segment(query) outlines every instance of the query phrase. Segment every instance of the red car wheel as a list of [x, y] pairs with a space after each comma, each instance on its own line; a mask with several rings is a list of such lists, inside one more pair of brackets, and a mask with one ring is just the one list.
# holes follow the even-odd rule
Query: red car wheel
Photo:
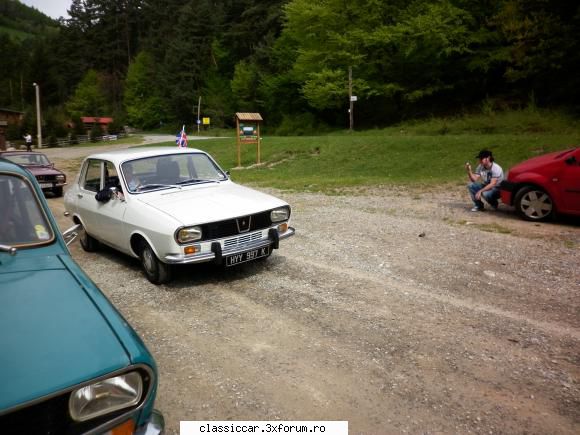
[[554, 204], [550, 195], [542, 189], [532, 186], [526, 186], [521, 189], [518, 192], [515, 199], [515, 206], [516, 210], [524, 219], [532, 221], [544, 221], [553, 217], [554, 213]]

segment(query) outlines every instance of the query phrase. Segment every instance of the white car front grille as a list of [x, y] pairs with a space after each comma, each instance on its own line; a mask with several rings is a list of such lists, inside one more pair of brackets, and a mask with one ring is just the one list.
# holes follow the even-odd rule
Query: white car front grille
[[262, 231], [258, 231], [250, 234], [246, 234], [235, 237], [229, 238], [223, 241], [224, 250], [234, 249], [238, 247], [252, 242], [257, 241], [262, 239]]

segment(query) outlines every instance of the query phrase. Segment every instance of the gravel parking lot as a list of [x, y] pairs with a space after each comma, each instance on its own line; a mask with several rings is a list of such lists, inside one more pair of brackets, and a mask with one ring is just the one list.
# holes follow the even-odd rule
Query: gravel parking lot
[[[298, 232], [267, 260], [230, 269], [197, 265], [180, 268], [173, 283], [155, 287], [142, 275], [138, 261], [106, 248], [96, 253], [85, 253], [76, 242], [70, 247], [74, 257], [141, 335], [159, 363], [160, 381], [157, 406], [166, 416], [167, 433], [179, 433], [179, 420], [348, 420], [351, 434], [430, 433], [580, 433], [580, 222], [569, 219], [557, 223], [537, 224], [521, 221], [503, 204], [497, 212], [471, 213], [465, 188], [457, 185], [427, 189], [391, 188], [351, 191], [335, 196], [307, 193], [273, 192], [293, 205], [292, 222]], [[83, 153], [53, 148], [46, 153], [73, 177]], [[48, 200], [63, 229], [71, 225], [63, 216], [62, 197]]]

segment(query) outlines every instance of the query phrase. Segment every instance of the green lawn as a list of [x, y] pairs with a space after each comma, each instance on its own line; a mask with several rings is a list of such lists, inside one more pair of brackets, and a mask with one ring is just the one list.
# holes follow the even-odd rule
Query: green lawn
[[433, 120], [386, 129], [351, 133], [342, 132], [321, 136], [280, 137], [263, 136], [261, 151], [262, 165], [256, 166], [256, 145], [243, 145], [241, 168], [237, 168], [237, 155], [235, 138], [224, 138], [199, 141], [190, 141], [190, 145], [208, 151], [223, 168], [230, 171], [235, 181], [292, 190], [330, 191], [344, 187], [397, 184], [437, 184], [444, 183], [461, 184], [466, 181], [464, 163], [468, 160], [476, 164], [475, 154], [481, 149], [486, 148], [493, 151], [497, 161], [506, 171], [516, 163], [531, 157], [580, 145], [580, 127], [556, 115], [550, 124], [548, 113], [508, 120], [487, 117], [488, 123], [492, 122], [505, 133], [481, 133], [481, 129], [488, 131], [490, 127], [480, 117], [452, 120]]
[[[533, 156], [556, 150], [564, 149], [580, 142], [580, 136], [560, 135], [487, 135], [403, 136], [339, 136], [307, 137], [264, 137], [262, 141], [260, 166], [255, 166], [256, 158], [255, 145], [243, 145], [242, 168], [238, 170], [235, 139], [215, 139], [196, 142], [191, 140], [189, 144], [210, 153], [223, 168], [231, 171], [233, 179], [240, 182], [293, 190], [325, 190], [343, 187], [377, 184], [400, 184], [461, 183], [465, 182], [464, 162], [469, 160], [476, 165], [475, 153], [486, 147], [493, 151], [497, 162], [506, 170], [516, 163]], [[172, 142], [167, 146], [176, 146]]]

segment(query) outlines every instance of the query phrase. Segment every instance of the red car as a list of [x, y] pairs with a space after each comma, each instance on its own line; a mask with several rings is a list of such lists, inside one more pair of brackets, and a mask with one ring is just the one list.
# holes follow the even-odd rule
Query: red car
[[501, 198], [503, 203], [514, 206], [520, 216], [527, 220], [536, 221], [542, 221], [552, 218], [557, 213], [580, 216], [580, 147], [551, 153], [530, 159], [518, 164], [509, 170], [506, 180], [501, 185]]
[[59, 170], [55, 169], [54, 164], [50, 162], [46, 155], [38, 152], [16, 151], [4, 151], [0, 153], [0, 158], [6, 159], [26, 168], [35, 176], [43, 191], [51, 191], [55, 196], [59, 197], [63, 195], [63, 186], [66, 185], [66, 175]]

